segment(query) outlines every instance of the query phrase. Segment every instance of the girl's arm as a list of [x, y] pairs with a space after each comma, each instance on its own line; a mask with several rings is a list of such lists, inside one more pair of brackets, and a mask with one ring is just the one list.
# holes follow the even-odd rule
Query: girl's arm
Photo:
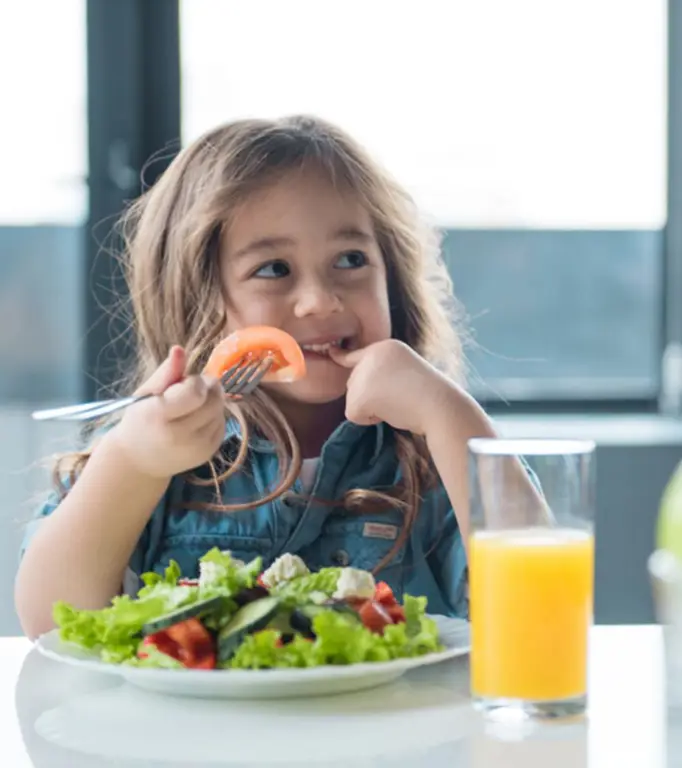
[[72, 489], [51, 515], [44, 519], [30, 543], [20, 565], [15, 586], [16, 608], [22, 627], [31, 639], [53, 627], [52, 607], [56, 600], [65, 600], [80, 608], [102, 608], [121, 590], [125, 570], [137, 542], [151, 514], [169, 485], [169, 479], [157, 478], [141, 473], [118, 447], [111, 432], [99, 444]]
[[[442, 390], [442, 398], [433, 398], [425, 423], [425, 438], [434, 463], [444, 485], [457, 519], [463, 543], [466, 550], [470, 528], [470, 500], [468, 440], [477, 437], [497, 437], [494, 426], [479, 404], [461, 388], [448, 383]], [[504, 489], [504, 522], [510, 525], [528, 525], [552, 522], [552, 514], [523, 462], [514, 456], [496, 458], [494, 469], [479, 465], [479, 480], [483, 503], [493, 516], [500, 505], [500, 483]]]
[[426, 421], [425, 436], [427, 445], [456, 515], [463, 544], [466, 550], [469, 534], [469, 463], [468, 440], [475, 437], [497, 437], [491, 421], [475, 400], [463, 390], [453, 385], [447, 388], [442, 399], [432, 401], [430, 417]]
[[219, 380], [193, 376], [179, 381], [185, 368], [185, 353], [176, 346], [141, 391], [162, 392], [158, 397], [149, 398], [130, 407], [120, 422], [98, 443], [81, 474], [63, 501], [40, 525], [22, 559], [15, 586], [16, 609], [24, 631], [33, 638], [53, 627], [52, 609], [56, 600], [64, 600], [81, 609], [103, 608], [121, 590], [125, 571], [131, 555], [150, 516], [167, 489], [173, 476], [203, 464], [213, 456], [223, 442], [225, 425], [223, 392]]
[[[470, 529], [468, 440], [474, 437], [496, 437], [492, 422], [472, 397], [429, 364], [408, 346], [394, 339], [387, 339], [350, 353], [333, 347], [329, 352], [334, 361], [351, 370], [347, 386], [346, 417], [359, 424], [373, 424], [383, 420], [395, 428], [423, 435], [456, 515], [463, 543], [466, 549]], [[504, 486], [512, 503], [505, 507], [505, 515], [514, 514], [514, 522], [522, 523], [540, 519], [547, 522], [549, 512], [522, 462], [513, 456], [504, 465]], [[493, 504], [497, 503], [496, 478], [489, 477], [481, 482], [484, 499]]]

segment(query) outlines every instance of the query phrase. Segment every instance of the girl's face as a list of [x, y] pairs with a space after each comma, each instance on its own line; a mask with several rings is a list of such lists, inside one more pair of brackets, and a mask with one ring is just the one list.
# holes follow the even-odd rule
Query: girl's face
[[295, 338], [304, 350], [307, 368], [306, 377], [292, 384], [266, 385], [281, 397], [307, 403], [329, 403], [344, 396], [349, 372], [331, 361], [326, 351], [330, 344], [356, 349], [391, 337], [391, 328], [385, 264], [368, 213], [353, 196], [335, 189], [321, 174], [307, 170], [286, 174], [278, 181], [254, 194], [234, 211], [221, 256], [221, 271], [229, 318], [227, 332], [254, 325], [268, 325], [282, 329]]

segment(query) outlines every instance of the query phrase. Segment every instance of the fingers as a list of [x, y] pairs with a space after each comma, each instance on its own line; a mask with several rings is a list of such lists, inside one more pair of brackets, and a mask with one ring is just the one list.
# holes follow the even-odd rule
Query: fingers
[[169, 352], [167, 374], [167, 379], [162, 384], [165, 388], [181, 381], [185, 375], [187, 360], [187, 356], [185, 351], [181, 346], [174, 345]]
[[156, 395], [133, 405], [125, 413], [118, 428], [128, 445], [129, 452], [146, 472], [152, 476], [167, 477], [201, 465], [215, 456], [224, 440], [226, 409], [223, 389], [219, 380], [213, 377], [199, 375], [185, 376], [186, 358], [184, 349], [176, 347], [145, 384], [143, 390]]
[[194, 433], [198, 439], [207, 443], [212, 446], [212, 451], [217, 451], [224, 441], [225, 437], [225, 418], [214, 418], [209, 423], [205, 424]]
[[208, 393], [208, 387], [204, 379], [198, 376], [192, 376], [167, 388], [159, 399], [158, 403], [166, 420], [173, 421], [189, 414], [201, 407], [206, 400]]
[[351, 408], [346, 409], [346, 417], [349, 421], [362, 426], [368, 426], [380, 423], [381, 419], [372, 413], [364, 412], [360, 409]]
[[158, 400], [159, 407], [162, 409], [165, 420], [172, 421], [181, 419], [199, 411], [209, 400], [213, 402], [217, 412], [218, 403], [222, 408], [222, 389], [218, 380], [208, 376], [191, 376], [176, 384], [169, 387]]
[[174, 443], [190, 441], [210, 445], [213, 452], [217, 450], [224, 441], [225, 433], [225, 411], [223, 391], [218, 381], [214, 380], [208, 383], [204, 402], [196, 409], [180, 417], [166, 422], [170, 441]]
[[172, 422], [170, 426], [176, 426], [184, 432], [189, 433], [202, 433], [216, 424], [224, 431], [226, 416], [224, 397], [221, 386], [210, 385], [205, 402], [196, 410]]
[[181, 381], [184, 377], [186, 365], [186, 354], [184, 349], [179, 346], [173, 346], [169, 352], [168, 356], [147, 381], [136, 391], [135, 395], [149, 394], [147, 393], [160, 394], [166, 391], [170, 387]]
[[329, 356], [336, 364], [349, 369], [355, 367], [365, 353], [366, 348], [363, 348], [351, 351], [347, 351], [337, 347], [331, 346], [329, 349]]

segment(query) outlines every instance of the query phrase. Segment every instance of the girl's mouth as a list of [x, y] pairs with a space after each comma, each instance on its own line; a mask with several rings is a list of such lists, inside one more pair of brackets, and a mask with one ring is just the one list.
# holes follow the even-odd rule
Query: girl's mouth
[[332, 347], [342, 349], [348, 349], [349, 347], [350, 337], [344, 337], [332, 341], [321, 343], [313, 343], [307, 344], [301, 343], [300, 346], [306, 358], [329, 358], [329, 352]]

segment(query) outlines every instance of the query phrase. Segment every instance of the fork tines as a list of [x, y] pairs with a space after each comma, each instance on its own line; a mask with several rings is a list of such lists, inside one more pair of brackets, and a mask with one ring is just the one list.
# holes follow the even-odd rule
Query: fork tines
[[226, 394], [234, 396], [243, 396], [249, 394], [255, 390], [272, 365], [272, 359], [269, 355], [265, 357], [245, 363], [241, 360], [225, 372], [221, 377], [221, 382]]

